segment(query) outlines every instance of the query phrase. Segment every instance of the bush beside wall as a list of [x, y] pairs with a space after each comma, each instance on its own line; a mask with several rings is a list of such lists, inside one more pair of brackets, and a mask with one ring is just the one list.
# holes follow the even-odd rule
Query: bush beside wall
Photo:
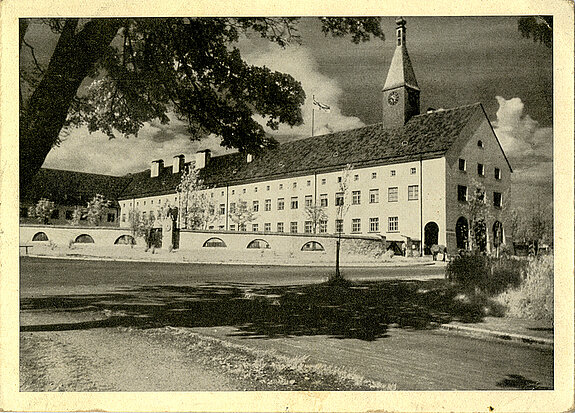
[[543, 256], [529, 262], [526, 271], [526, 275], [521, 285], [504, 292], [495, 299], [507, 308], [506, 315], [512, 317], [533, 319], [551, 321], [553, 320], [553, 307], [554, 303], [553, 296], [553, 256]]

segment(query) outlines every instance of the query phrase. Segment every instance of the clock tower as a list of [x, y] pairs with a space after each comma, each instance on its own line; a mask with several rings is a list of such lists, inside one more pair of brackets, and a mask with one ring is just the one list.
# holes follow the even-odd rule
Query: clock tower
[[420, 91], [406, 47], [406, 30], [405, 25], [406, 21], [401, 17], [396, 19], [396, 47], [383, 89], [383, 124], [384, 128], [395, 128], [403, 126], [411, 117], [419, 114], [420, 99], [419, 98]]

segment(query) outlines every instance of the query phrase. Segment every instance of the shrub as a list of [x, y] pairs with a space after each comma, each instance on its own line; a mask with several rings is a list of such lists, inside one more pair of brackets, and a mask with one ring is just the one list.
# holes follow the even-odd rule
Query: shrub
[[511, 287], [516, 287], [520, 285], [526, 265], [525, 261], [509, 258], [502, 258], [496, 259], [481, 255], [476, 254], [474, 255], [466, 255], [457, 257], [450, 262], [446, 269], [447, 278], [457, 283], [466, 291], [473, 291], [478, 290], [488, 295], [495, 295], [500, 293]]
[[529, 262], [526, 271], [526, 276], [520, 286], [511, 289], [499, 295], [496, 300], [507, 308], [506, 315], [513, 317], [546, 320], [553, 321], [553, 256], [543, 256]]

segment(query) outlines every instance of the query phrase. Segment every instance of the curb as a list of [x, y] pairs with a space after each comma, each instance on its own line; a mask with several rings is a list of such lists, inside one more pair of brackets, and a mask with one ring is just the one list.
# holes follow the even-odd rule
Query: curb
[[520, 334], [504, 332], [494, 330], [490, 330], [467, 326], [445, 324], [441, 324], [440, 328], [447, 331], [459, 332], [459, 333], [482, 337], [482, 338], [516, 342], [516, 343], [541, 345], [548, 347], [553, 347], [554, 343], [553, 339], [532, 336]]
[[[198, 264], [221, 265], [269, 266], [304, 267], [334, 267], [334, 263], [311, 262], [305, 263], [273, 262], [251, 262], [229, 261], [224, 262], [200, 261], [173, 260], [134, 258], [107, 257], [101, 256], [83, 256], [77, 255], [57, 256], [33, 254], [22, 255], [22, 256], [38, 258], [76, 260], [97, 261], [141, 262], [154, 263], [177, 264]], [[363, 267], [375, 268], [388, 267], [404, 267], [439, 266], [431, 262], [415, 262], [413, 263], [401, 261], [395, 263], [391, 262], [371, 263], [360, 262], [354, 263], [340, 263], [340, 267], [344, 268]]]

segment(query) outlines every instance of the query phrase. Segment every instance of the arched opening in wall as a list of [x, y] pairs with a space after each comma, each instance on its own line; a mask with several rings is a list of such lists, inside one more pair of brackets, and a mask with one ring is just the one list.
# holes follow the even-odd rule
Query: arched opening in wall
[[270, 249], [270, 246], [268, 242], [262, 239], [256, 239], [252, 241], [247, 245], [248, 250], [249, 249]]
[[458, 249], [467, 249], [468, 239], [469, 228], [468, 224], [468, 220], [464, 217], [460, 217], [457, 221], [455, 230], [456, 234], [456, 243]]
[[44, 232], [38, 232], [33, 236], [32, 241], [47, 241], [49, 240], [47, 236]]
[[214, 248], [222, 247], [227, 247], [227, 246], [223, 240], [219, 238], [215, 237], [208, 239], [203, 245], [203, 247]]
[[309, 241], [302, 246], [301, 251], [323, 251], [325, 250], [323, 246], [323, 245], [316, 241]]
[[94, 241], [92, 237], [90, 235], [86, 234], [82, 234], [77, 237], [76, 238], [74, 242], [77, 243], [94, 243]]
[[475, 244], [478, 249], [482, 252], [486, 251], [487, 243], [487, 229], [485, 221], [482, 219], [478, 219], [480, 220], [475, 221], [473, 226], [475, 239]]
[[432, 254], [431, 247], [438, 244], [439, 230], [437, 223], [433, 222], [428, 222], [424, 228], [424, 255], [428, 255]]
[[116, 245], [136, 245], [136, 242], [134, 238], [130, 235], [123, 235], [116, 239], [117, 240], [113, 243]]

